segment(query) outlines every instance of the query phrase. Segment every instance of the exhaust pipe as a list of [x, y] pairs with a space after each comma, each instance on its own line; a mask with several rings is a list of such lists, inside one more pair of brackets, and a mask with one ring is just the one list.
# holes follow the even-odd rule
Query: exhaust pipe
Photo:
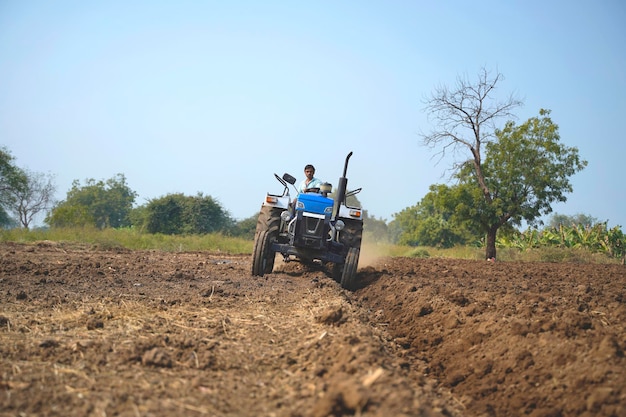
[[344, 201], [346, 193], [348, 180], [346, 176], [347, 174], [347, 169], [349, 160], [353, 153], [354, 152], [350, 152], [347, 156], [345, 160], [344, 168], [343, 172], [343, 176], [339, 178], [333, 206], [332, 218], [333, 222], [336, 218], [341, 204]]

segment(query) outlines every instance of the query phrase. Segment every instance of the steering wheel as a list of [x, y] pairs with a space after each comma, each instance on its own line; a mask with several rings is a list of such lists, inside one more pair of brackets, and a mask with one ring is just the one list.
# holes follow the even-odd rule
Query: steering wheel
[[303, 191], [306, 193], [312, 192], [314, 193], [318, 193], [320, 192], [320, 188], [318, 187], [314, 187], [312, 188], [308, 188]]

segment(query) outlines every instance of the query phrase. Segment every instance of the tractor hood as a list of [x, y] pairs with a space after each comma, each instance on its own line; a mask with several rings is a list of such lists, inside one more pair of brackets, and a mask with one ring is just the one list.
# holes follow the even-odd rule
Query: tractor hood
[[333, 199], [324, 196], [319, 194], [309, 193], [301, 193], [298, 197], [296, 204], [296, 211], [303, 211], [311, 213], [320, 214], [326, 216], [326, 215], [330, 216], [331, 215], [334, 202]]

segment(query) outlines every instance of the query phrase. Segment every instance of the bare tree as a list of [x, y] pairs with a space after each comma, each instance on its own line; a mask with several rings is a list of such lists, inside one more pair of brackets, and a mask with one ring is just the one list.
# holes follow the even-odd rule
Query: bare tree
[[23, 170], [27, 180], [25, 185], [21, 187], [15, 187], [10, 190], [11, 198], [8, 207], [18, 218], [20, 223], [24, 228], [28, 229], [33, 220], [34, 216], [50, 209], [54, 203], [53, 199], [56, 188], [53, 175]]
[[[522, 101], [511, 94], [503, 102], [494, 97], [497, 84], [505, 78], [498, 72], [494, 77], [483, 67], [479, 72], [477, 82], [472, 82], [466, 77], [459, 76], [454, 89], [450, 89], [446, 86], [439, 85], [425, 102], [428, 119], [433, 122], [435, 126], [431, 133], [422, 135], [424, 145], [433, 148], [441, 148], [440, 154], [442, 159], [449, 150], [455, 154], [469, 151], [470, 158], [463, 158], [454, 162], [453, 171], [457, 172], [469, 163], [473, 166], [474, 175], [486, 203], [491, 204], [493, 196], [485, 178], [482, 156], [483, 146], [495, 139], [496, 121], [503, 118], [513, 118], [512, 110], [522, 105]], [[495, 230], [492, 234], [495, 240]], [[495, 248], [492, 255], [495, 256]]]

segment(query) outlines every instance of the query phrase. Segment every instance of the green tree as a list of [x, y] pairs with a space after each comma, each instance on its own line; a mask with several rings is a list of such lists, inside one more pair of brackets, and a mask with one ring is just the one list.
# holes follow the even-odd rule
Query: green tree
[[242, 220], [235, 222], [233, 226], [229, 231], [230, 236], [239, 237], [252, 240], [254, 239], [258, 217], [258, 213]]
[[394, 219], [391, 226], [394, 231], [396, 243], [412, 246], [427, 246], [448, 248], [457, 245], [465, 244], [480, 239], [480, 234], [471, 224], [456, 215], [456, 207], [459, 203], [458, 188], [440, 184], [430, 185], [430, 190], [417, 205], [408, 208], [394, 215]]
[[186, 196], [181, 193], [175, 193], [151, 200], [147, 203], [143, 217], [145, 224], [145, 230], [150, 233], [175, 234], [203, 234], [221, 231], [226, 232], [230, 230], [234, 223], [227, 212], [222, 208], [220, 204], [211, 197], [199, 193], [195, 196]]
[[100, 229], [108, 227], [116, 228], [130, 226], [130, 215], [137, 193], [130, 189], [123, 174], [119, 174], [105, 181], [101, 180], [87, 179], [82, 186], [78, 180], [73, 181], [72, 187], [67, 194], [66, 199], [57, 204], [46, 218], [46, 223], [53, 227], [60, 227], [92, 225]]
[[459, 204], [456, 208], [457, 216], [476, 223], [486, 235], [486, 258], [496, 257], [496, 237], [498, 230], [509, 222], [516, 225], [523, 220], [533, 224], [540, 215], [551, 213], [551, 203], [566, 201], [565, 194], [573, 190], [568, 178], [586, 166], [586, 162], [580, 159], [576, 148], [561, 145], [557, 126], [549, 117], [550, 111], [541, 109], [539, 115], [518, 126], [510, 120], [501, 131], [495, 128], [495, 121], [499, 118], [511, 115], [510, 111], [522, 103], [512, 96], [502, 102], [491, 99], [497, 84], [503, 77], [499, 74], [490, 79], [489, 73], [483, 69], [479, 75], [477, 83], [473, 84], [464, 79], [459, 79], [455, 90], [451, 91], [444, 87], [438, 88], [427, 102], [427, 109], [437, 122], [437, 128], [431, 133], [422, 137], [426, 146], [443, 146], [443, 153], [450, 147], [456, 150], [466, 148], [472, 158], [455, 165], [455, 172], [459, 182], [457, 190]]
[[551, 203], [567, 201], [565, 194], [571, 192], [572, 188], [569, 177], [586, 166], [586, 161], [580, 160], [577, 148], [564, 146], [559, 141], [558, 126], [553, 123], [547, 110], [540, 110], [540, 116], [532, 118], [520, 126], [516, 126], [513, 122], [508, 122], [503, 130], [496, 130], [498, 141], [488, 143], [486, 147], [486, 157], [481, 165], [483, 176], [482, 181], [487, 191], [487, 195], [480, 184], [472, 162], [468, 162], [458, 175], [460, 182], [457, 189], [461, 197], [456, 208], [458, 216], [475, 221], [486, 234], [486, 258], [496, 258], [496, 234], [501, 227], [513, 225], [519, 226], [523, 220], [531, 224], [537, 223], [540, 216], [551, 213]]
[[8, 149], [4, 147], [0, 147], [0, 193], [3, 193], [8, 190], [25, 186], [26, 182], [26, 177], [24, 172], [13, 163], [14, 158]]
[[14, 228], [19, 227], [19, 223], [15, 219], [10, 216], [4, 208], [0, 207], [0, 228], [10, 229]]
[[14, 158], [8, 149], [4, 147], [0, 147], [0, 226], [5, 227], [12, 226], [18, 223], [9, 215], [8, 210], [15, 202], [14, 193], [21, 190], [25, 189], [27, 185], [27, 178], [25, 172], [19, 168], [14, 163]]
[[206, 196], [199, 192], [195, 197], [190, 197], [187, 202], [184, 213], [185, 215], [184, 220], [185, 224], [184, 233], [194, 233], [203, 234], [221, 231], [222, 232], [228, 231], [232, 227], [234, 223], [228, 212], [215, 200], [210, 196]]
[[169, 235], [174, 234], [183, 234], [183, 212], [186, 197], [180, 193], [178, 194], [171, 194], [155, 199], [149, 201], [145, 208], [146, 213], [145, 218], [146, 222], [145, 229], [148, 233], [160, 233]]
[[147, 205], [143, 204], [145, 205], [135, 207], [131, 210], [129, 214], [129, 218], [131, 226], [140, 232], [145, 232], [147, 223], [147, 218], [148, 214], [147, 209]]

